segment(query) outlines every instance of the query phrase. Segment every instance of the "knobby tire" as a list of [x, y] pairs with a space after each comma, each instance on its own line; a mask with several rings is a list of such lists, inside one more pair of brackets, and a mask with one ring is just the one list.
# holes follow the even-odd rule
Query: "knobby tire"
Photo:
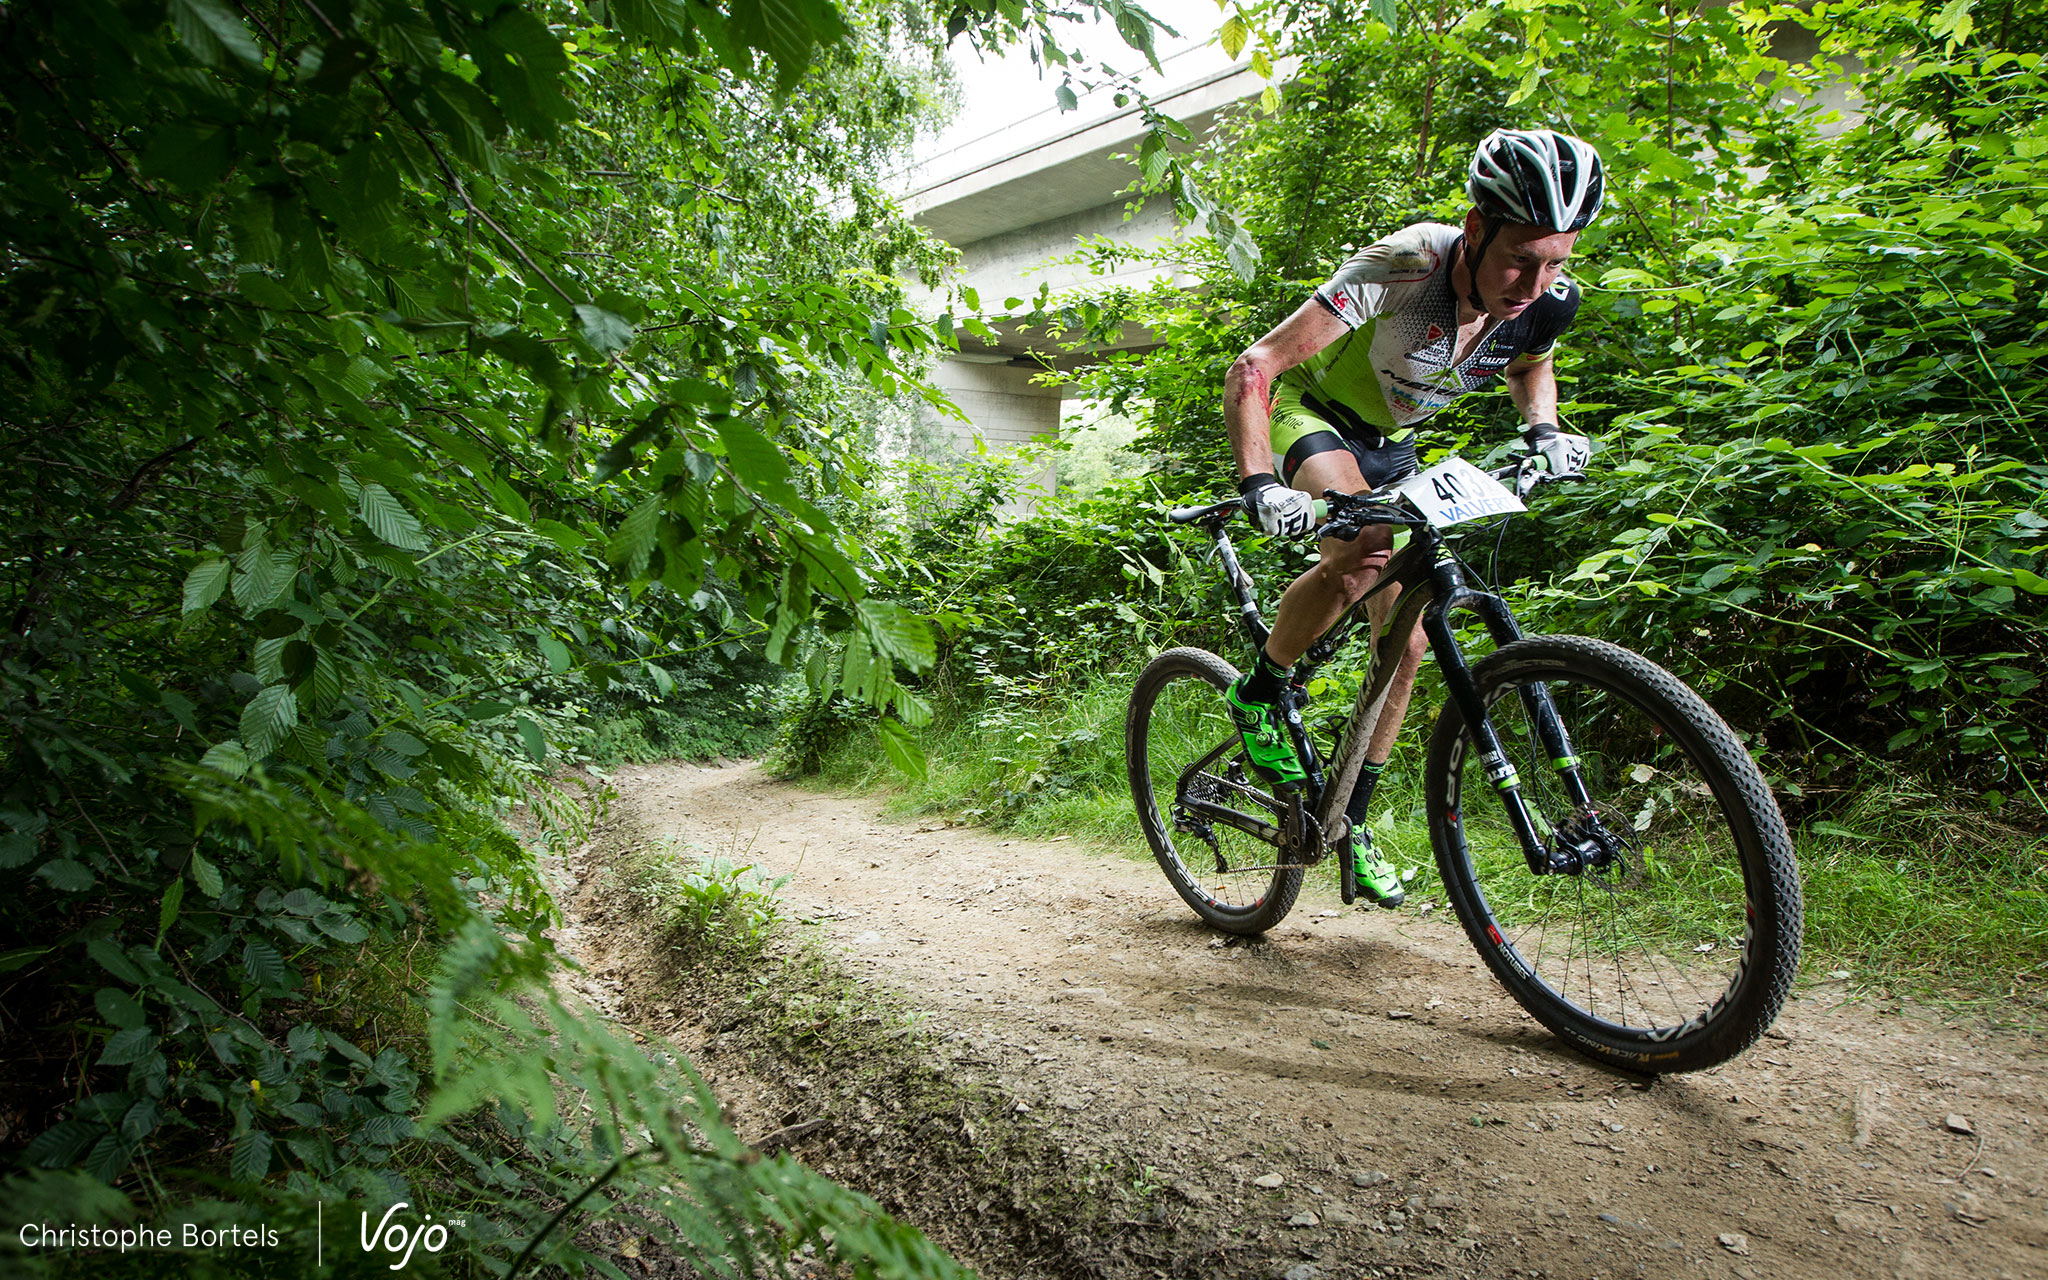
[[[1185, 808], [1177, 808], [1176, 783], [1185, 768], [1220, 747], [1225, 747], [1208, 768], [1195, 775], [1191, 786], [1209, 799], [1241, 812], [1247, 819], [1277, 824], [1272, 798], [1249, 765], [1223, 699], [1224, 689], [1240, 675], [1232, 665], [1204, 649], [1177, 648], [1158, 655], [1141, 673], [1131, 694], [1126, 721], [1127, 771], [1138, 818], [1157, 861], [1180, 897], [1212, 928], [1238, 935], [1257, 935], [1273, 928], [1291, 911], [1303, 884], [1303, 867], [1289, 864], [1279, 847], [1246, 832], [1211, 823], [1214, 848], [1194, 830], [1176, 830], [1176, 814], [1189, 826]], [[1264, 804], [1230, 785], [1232, 781], [1265, 798]], [[1273, 869], [1239, 872], [1240, 867]]]
[[1596, 1059], [1642, 1073], [1694, 1071], [1723, 1063], [1751, 1046], [1780, 1012], [1797, 968], [1804, 913], [1790, 833], [1762, 775], [1727, 725], [1701, 698], [1668, 671], [1621, 647], [1582, 637], [1545, 636], [1506, 644], [1475, 666], [1474, 681], [1541, 831], [1572, 822], [1575, 808], [1565, 796], [1565, 767], [1549, 759], [1529, 730], [1535, 704], [1521, 692], [1541, 686], [1555, 705], [1604, 828], [1624, 851], [1607, 864], [1572, 876], [1531, 873], [1455, 701], [1446, 703], [1429, 749], [1426, 786], [1432, 841], [1450, 904], [1494, 974], [1536, 1020]]

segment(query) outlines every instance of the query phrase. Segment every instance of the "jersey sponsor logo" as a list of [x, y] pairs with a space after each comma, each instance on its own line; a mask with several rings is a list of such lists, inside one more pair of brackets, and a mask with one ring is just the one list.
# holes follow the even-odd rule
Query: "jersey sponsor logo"
[[1409, 283], [1425, 279], [1434, 274], [1440, 264], [1440, 254], [1431, 246], [1419, 246], [1414, 248], [1400, 251], [1390, 256], [1386, 266], [1385, 279], [1391, 283]]
[[1560, 275], [1548, 291], [1551, 295], [1561, 300], [1568, 299], [1572, 286], [1570, 280]]
[[1453, 344], [1454, 335], [1437, 323], [1431, 322], [1423, 335], [1424, 342], [1417, 347], [1404, 353], [1406, 358], [1417, 370], [1431, 375], [1451, 367], [1454, 354]]
[[1444, 388], [1411, 381], [1387, 369], [1382, 371], [1387, 402], [1397, 419], [1432, 415], [1447, 405], [1460, 393], [1461, 388]]
[[1448, 385], [1443, 381], [1450, 371], [1444, 370], [1434, 371], [1430, 381], [1418, 381], [1406, 378], [1390, 370], [1382, 370], [1391, 384], [1404, 388], [1414, 394], [1428, 394], [1432, 393], [1453, 397], [1459, 392], [1455, 385]]
[[1405, 353], [1405, 357], [1416, 370], [1434, 374], [1451, 367], [1453, 353], [1450, 338], [1435, 331], [1433, 326], [1429, 340], [1422, 346]]
[[1340, 312], [1344, 311], [1352, 304], [1348, 293], [1339, 290], [1331, 300], [1333, 306]]

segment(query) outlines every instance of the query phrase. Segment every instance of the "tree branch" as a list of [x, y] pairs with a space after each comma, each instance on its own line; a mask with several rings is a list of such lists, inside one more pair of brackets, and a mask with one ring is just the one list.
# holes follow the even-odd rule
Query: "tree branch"
[[196, 447], [200, 438], [194, 435], [181, 443], [164, 450], [148, 460], [135, 470], [124, 487], [110, 503], [110, 509], [116, 511], [125, 510], [136, 502], [143, 492], [180, 455]]
[[[10, 633], [0, 647], [0, 663], [18, 656], [35, 626], [42, 606], [47, 603], [59, 578], [80, 558], [84, 541], [74, 541], [55, 556], [46, 558], [34, 551], [30, 551], [30, 561], [34, 566], [21, 601], [11, 621]], [[178, 456], [195, 447], [200, 438], [195, 436], [148, 459], [133, 472], [123, 487], [108, 503], [108, 511], [124, 511], [135, 503], [154, 480], [158, 478]]]
[[[535, 262], [518, 241], [473, 201], [459, 175], [433, 138], [431, 131], [414, 121], [399, 102], [383, 77], [371, 71], [366, 78], [375, 86], [399, 118], [427, 150], [455, 195], [471, 216], [484, 223], [528, 269], [569, 305], [574, 306], [589, 302], [588, 298], [578, 299], [563, 289], [553, 276]], [[301, 4], [338, 39], [346, 34], [311, 0], [300, 0]]]

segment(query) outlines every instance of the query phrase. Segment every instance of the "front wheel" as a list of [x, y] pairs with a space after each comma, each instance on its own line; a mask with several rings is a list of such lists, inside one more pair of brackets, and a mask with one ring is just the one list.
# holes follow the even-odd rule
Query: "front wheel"
[[1281, 853], [1283, 809], [1252, 770], [1222, 695], [1239, 673], [1215, 654], [1189, 647], [1161, 653], [1139, 676], [1129, 702], [1126, 725], [1127, 770], [1137, 815], [1154, 855], [1178, 894], [1212, 927], [1234, 934], [1254, 935], [1272, 928], [1292, 909], [1301, 887], [1304, 870]]
[[[1427, 780], [1432, 839], [1447, 895], [1474, 944], [1515, 999], [1544, 1025], [1596, 1059], [1643, 1072], [1692, 1071], [1714, 1066], [1746, 1050], [1776, 1018], [1797, 968], [1803, 917], [1801, 890], [1789, 833], [1764, 779], [1720, 716], [1673, 674], [1624, 648], [1583, 637], [1533, 637], [1507, 644], [1475, 666], [1474, 681], [1513, 773], [1482, 760], [1455, 701], [1446, 705], [1431, 743]], [[1496, 776], [1515, 782], [1545, 845], [1571, 850], [1566, 874], [1533, 874], [1497, 791]], [[1544, 730], [1551, 709], [1569, 744]]]

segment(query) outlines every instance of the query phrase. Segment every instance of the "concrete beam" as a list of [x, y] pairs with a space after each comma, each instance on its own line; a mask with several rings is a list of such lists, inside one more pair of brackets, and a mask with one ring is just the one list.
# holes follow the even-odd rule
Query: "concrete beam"
[[1033, 378], [1045, 370], [1036, 366], [968, 358], [947, 359], [934, 370], [932, 380], [970, 417], [971, 427], [954, 422], [949, 425], [957, 440], [968, 441], [977, 433], [992, 447], [1014, 446], [1035, 439], [1057, 439], [1064, 387], [1039, 385]]
[[[1099, 207], [1136, 177], [1135, 165], [1115, 156], [1134, 151], [1145, 132], [1142, 114], [1135, 106], [991, 157], [950, 153], [932, 158], [911, 175], [903, 207], [936, 237], [959, 246]], [[1153, 101], [1158, 109], [1186, 123], [1200, 139], [1211, 131], [1220, 108], [1260, 93], [1267, 82], [1247, 67], [1233, 66], [1200, 78]], [[969, 164], [947, 173], [948, 159]]]

